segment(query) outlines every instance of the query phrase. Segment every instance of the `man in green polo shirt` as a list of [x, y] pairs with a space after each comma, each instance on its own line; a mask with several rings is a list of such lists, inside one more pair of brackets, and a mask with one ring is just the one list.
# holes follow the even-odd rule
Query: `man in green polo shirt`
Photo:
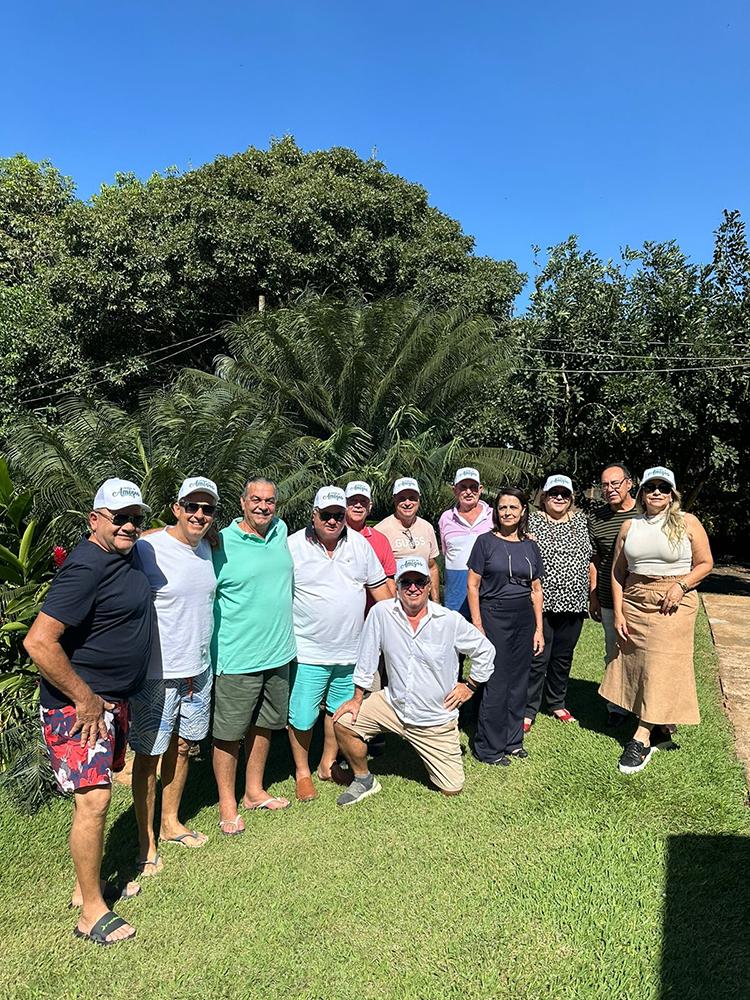
[[221, 544], [213, 553], [217, 581], [212, 656], [216, 677], [213, 731], [213, 765], [219, 793], [220, 828], [225, 835], [237, 835], [245, 829], [235, 798], [235, 781], [240, 741], [244, 740], [247, 760], [245, 787], [242, 805], [246, 810], [287, 808], [289, 800], [269, 795], [262, 784], [272, 731], [286, 728], [289, 696], [289, 664], [297, 656], [292, 617], [293, 585], [293, 562], [287, 545], [287, 525], [275, 515], [277, 492], [273, 481], [257, 477], [247, 482], [240, 501], [243, 514], [220, 532]]

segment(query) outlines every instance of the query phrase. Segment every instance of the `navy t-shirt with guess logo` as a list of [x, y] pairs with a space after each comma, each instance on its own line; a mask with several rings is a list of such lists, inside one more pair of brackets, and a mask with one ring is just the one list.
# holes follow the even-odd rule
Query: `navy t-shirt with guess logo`
[[[132, 553], [125, 556], [105, 551], [95, 543], [84, 538], [70, 554], [55, 578], [42, 608], [43, 612], [67, 626], [60, 642], [76, 673], [97, 694], [112, 700], [125, 699], [141, 687], [148, 668], [152, 639], [155, 635], [155, 614], [149, 581], [134, 561]], [[42, 678], [40, 698], [42, 707], [55, 708], [73, 704], [61, 691]]]

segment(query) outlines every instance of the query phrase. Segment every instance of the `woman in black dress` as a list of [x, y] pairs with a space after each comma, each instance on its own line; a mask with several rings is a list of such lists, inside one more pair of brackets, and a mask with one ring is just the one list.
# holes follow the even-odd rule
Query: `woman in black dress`
[[515, 488], [506, 488], [497, 496], [493, 509], [493, 532], [478, 537], [468, 561], [468, 602], [473, 624], [483, 632], [496, 648], [495, 669], [484, 689], [474, 743], [474, 755], [484, 763], [506, 766], [512, 757], [519, 758], [529, 755], [523, 748], [523, 726], [532, 656], [544, 649], [542, 614], [543, 595], [541, 586], [542, 560], [537, 543], [527, 538], [528, 500], [524, 492]]

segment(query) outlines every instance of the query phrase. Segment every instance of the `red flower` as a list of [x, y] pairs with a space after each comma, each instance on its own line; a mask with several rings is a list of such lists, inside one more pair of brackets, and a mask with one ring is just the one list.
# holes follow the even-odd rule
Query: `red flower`
[[68, 555], [68, 551], [63, 547], [58, 545], [54, 547], [52, 555], [55, 566], [58, 570], [62, 566]]

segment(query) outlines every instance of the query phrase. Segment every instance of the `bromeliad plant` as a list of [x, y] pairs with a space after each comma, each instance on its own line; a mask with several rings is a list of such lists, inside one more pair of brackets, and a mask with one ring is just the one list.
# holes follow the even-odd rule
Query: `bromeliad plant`
[[61, 546], [53, 546], [54, 521], [44, 526], [31, 516], [33, 500], [30, 492], [17, 489], [11, 480], [5, 460], [0, 456], [0, 783], [21, 807], [34, 812], [51, 792], [51, 773], [41, 741], [36, 715], [38, 699], [38, 672], [25, 653], [22, 642], [43, 602], [56, 566], [61, 565], [67, 553]]

